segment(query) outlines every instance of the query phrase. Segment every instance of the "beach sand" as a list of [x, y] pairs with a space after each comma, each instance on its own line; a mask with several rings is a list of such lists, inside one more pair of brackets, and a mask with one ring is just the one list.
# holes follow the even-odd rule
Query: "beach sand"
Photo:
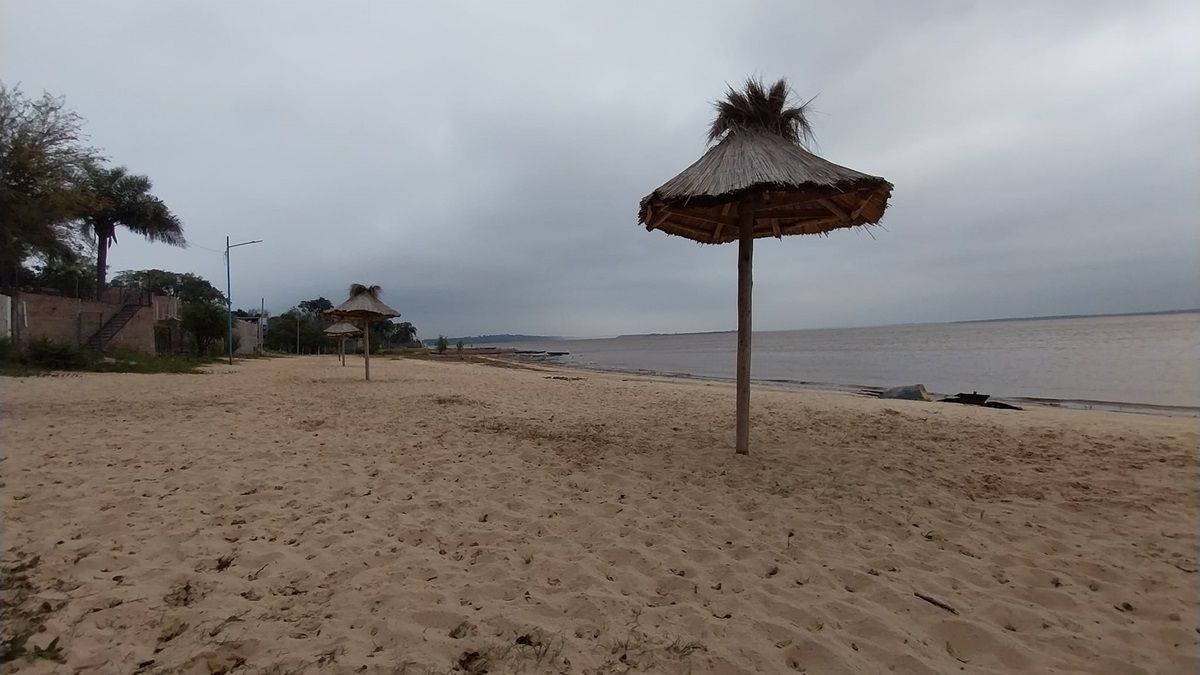
[[0, 380], [5, 631], [33, 627], [27, 649], [57, 643], [47, 657], [6, 662], [3, 672], [192, 673], [379, 672], [741, 673], [1024, 672], [1185, 673], [1200, 671], [1197, 419], [1044, 409], [1017, 412], [758, 388], [753, 395], [752, 455], [733, 455], [733, 387], [579, 371], [502, 368], [474, 363], [372, 359], [372, 382], [362, 382], [361, 361], [341, 368], [332, 357], [258, 359], [196, 375], [83, 375]]

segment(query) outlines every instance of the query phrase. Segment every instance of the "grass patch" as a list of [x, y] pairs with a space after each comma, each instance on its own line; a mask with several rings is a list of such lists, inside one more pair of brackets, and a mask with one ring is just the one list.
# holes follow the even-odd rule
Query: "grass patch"
[[45, 340], [34, 340], [23, 350], [19, 350], [7, 340], [0, 340], [0, 375], [15, 377], [40, 376], [62, 371], [85, 372], [167, 374], [188, 374], [199, 373], [201, 367], [216, 362], [217, 358], [186, 355], [171, 355], [157, 356], [133, 352], [119, 351], [102, 354], [88, 351], [73, 346]]
[[464, 651], [454, 661], [452, 666], [453, 672], [460, 672], [469, 675], [482, 675], [486, 673], [562, 672], [570, 665], [562, 657], [565, 642], [559, 634], [551, 635], [537, 628], [516, 636], [513, 640]]
[[27, 345], [21, 357], [26, 364], [36, 367], [51, 370], [83, 370], [88, 364], [88, 354], [83, 350], [68, 344], [59, 343], [46, 339], [35, 339]]
[[[625, 637], [612, 642], [609, 651], [612, 656], [601, 665], [600, 672], [657, 672], [668, 669], [665, 663], [680, 664], [686, 663], [694, 653], [706, 651], [706, 647], [700, 642], [679, 637], [661, 636], [654, 636], [643, 631], [640, 626], [641, 610], [635, 610], [633, 619], [627, 626], [627, 633]], [[680, 669], [674, 667], [669, 669], [674, 670]]]
[[[57, 636], [40, 646], [33, 643], [34, 636], [38, 636], [46, 619], [67, 602], [58, 600], [54, 604], [37, 596], [37, 590], [30, 581], [30, 577], [41, 561], [38, 555], [4, 562], [0, 566], [0, 664], [21, 660], [31, 661], [43, 659], [62, 663], [64, 658]], [[11, 672], [7, 665], [2, 672]]]
[[404, 359], [428, 359], [431, 355], [429, 350], [424, 348], [410, 348], [397, 350], [389, 349], [383, 350], [379, 353], [387, 356], [393, 360]]
[[48, 371], [27, 365], [18, 361], [0, 361], [0, 376], [17, 377], [26, 377], [46, 374]]
[[158, 356], [134, 353], [112, 353], [98, 356], [84, 369], [91, 372], [130, 373], [157, 374], [193, 374], [201, 372], [200, 368], [221, 360], [208, 357], [173, 355]]

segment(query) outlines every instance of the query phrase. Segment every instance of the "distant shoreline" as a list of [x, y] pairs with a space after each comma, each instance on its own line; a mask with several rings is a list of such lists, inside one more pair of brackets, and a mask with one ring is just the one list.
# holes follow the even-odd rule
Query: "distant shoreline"
[[[961, 325], [968, 324], [1095, 318], [1149, 316], [1200, 313], [1200, 308], [1134, 312], [1092, 314], [1047, 315], [1026, 317], [1010, 317], [869, 325], [805, 328], [794, 328], [753, 331], [758, 334], [803, 331], [859, 330], [917, 326]], [[708, 335], [735, 334], [736, 330], [726, 330], [621, 334], [614, 336], [559, 336], [516, 334], [497, 334], [473, 336], [446, 339], [452, 344], [460, 339], [467, 344], [478, 345], [507, 344], [523, 342], [564, 342], [594, 340], [612, 340], [626, 338]], [[421, 339], [422, 343], [433, 347], [436, 339]]]
[[[812, 331], [859, 330], [917, 326], [929, 326], [1034, 321], [1048, 321], [1052, 320], [1118, 317], [1153, 316], [1200, 313], [1200, 308], [1097, 314], [1050, 315], [1026, 317], [1011, 317], [930, 322], [922, 322], [853, 326], [810, 328], [797, 328], [755, 331], [755, 333], [770, 333]], [[737, 330], [716, 330], [709, 331], [666, 333], [623, 334], [612, 337], [573, 337], [555, 338], [556, 341], [597, 340], [644, 337], [655, 337], [705, 335], [734, 334]]]
[[[996, 318], [942, 322], [942, 324], [961, 324], [1007, 322], [1024, 321], [1033, 321], [1092, 318], [1150, 316], [1170, 315], [1194, 313], [1200, 313], [1200, 308], [1170, 310], [1100, 314], [1045, 315], [1047, 316]], [[940, 325], [936, 324], [908, 324], [911, 325]]]

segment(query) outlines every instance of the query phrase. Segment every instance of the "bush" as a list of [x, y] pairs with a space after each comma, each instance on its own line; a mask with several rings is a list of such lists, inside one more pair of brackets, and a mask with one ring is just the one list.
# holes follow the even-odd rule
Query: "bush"
[[77, 370], [84, 369], [87, 365], [87, 354], [82, 350], [73, 346], [59, 343], [43, 338], [34, 340], [27, 346], [25, 354], [27, 362], [31, 365], [36, 367], [54, 370]]
[[226, 334], [228, 317], [225, 310], [220, 306], [206, 302], [192, 302], [183, 304], [180, 316], [181, 328], [184, 332], [191, 336], [196, 346], [198, 355], [212, 354], [211, 345]]
[[448, 348], [448, 339], [443, 335], [439, 335], [437, 339], [435, 344], [436, 350], [438, 354], [444, 354]]

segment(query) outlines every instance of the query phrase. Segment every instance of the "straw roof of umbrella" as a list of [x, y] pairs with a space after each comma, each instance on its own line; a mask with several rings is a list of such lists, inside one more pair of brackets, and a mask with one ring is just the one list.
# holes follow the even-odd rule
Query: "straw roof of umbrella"
[[342, 321], [334, 324], [328, 327], [323, 331], [326, 335], [333, 336], [345, 336], [360, 333], [362, 329], [350, 323]]
[[340, 319], [362, 319], [375, 320], [400, 316], [399, 312], [385, 304], [380, 299], [381, 287], [377, 285], [368, 286], [356, 283], [350, 286], [348, 300], [334, 308], [326, 311], [327, 313]]
[[748, 454], [750, 441], [750, 384], [752, 328], [752, 267], [754, 239], [797, 234], [822, 234], [836, 229], [875, 224], [882, 218], [893, 187], [887, 180], [837, 165], [810, 152], [806, 146], [813, 134], [807, 118], [809, 102], [796, 106], [789, 103], [790, 89], [782, 78], [769, 87], [751, 77], [740, 91], [730, 88], [724, 100], [716, 104], [717, 114], [709, 130], [709, 143], [715, 143], [700, 159], [646, 196], [639, 204], [639, 221], [649, 230], [656, 229], [703, 243], [738, 242], [737, 276], [738, 331], [736, 365], [736, 453]]
[[638, 220], [649, 230], [659, 230], [703, 243], [724, 243], [738, 240], [738, 209], [753, 199], [753, 234], [755, 238], [802, 234], [820, 234], [836, 229], [879, 223], [893, 187], [887, 180], [838, 165], [811, 153], [806, 147], [813, 136], [807, 119], [808, 103], [796, 107], [788, 104], [790, 92], [784, 79], [768, 87], [751, 78], [740, 92], [731, 88], [724, 100], [716, 104], [717, 116], [709, 130], [709, 142], [716, 142], [700, 159], [641, 200]]

